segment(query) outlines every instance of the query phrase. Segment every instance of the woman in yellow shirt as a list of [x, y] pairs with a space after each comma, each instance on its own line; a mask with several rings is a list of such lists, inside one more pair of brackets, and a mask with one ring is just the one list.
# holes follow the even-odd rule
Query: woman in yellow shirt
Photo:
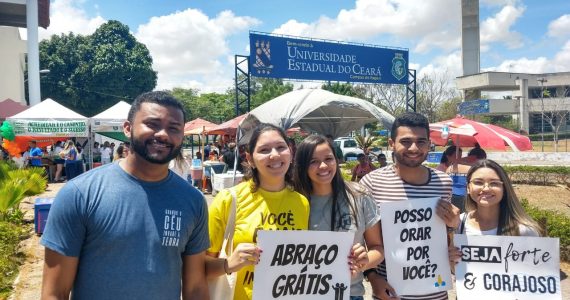
[[284, 131], [278, 127], [268, 124], [260, 124], [253, 132], [247, 147], [245, 176], [247, 180], [232, 188], [236, 196], [236, 218], [233, 242], [234, 252], [228, 259], [212, 258], [218, 256], [223, 242], [223, 237], [231, 207], [232, 195], [228, 189], [219, 193], [213, 201], [209, 208], [209, 229], [211, 246], [208, 251], [207, 272], [209, 277], [219, 276], [225, 273], [237, 272], [237, 282], [233, 299], [240, 300], [252, 299], [254, 272], [254, 265], [258, 263], [262, 251], [255, 245], [257, 230], [304, 230], [308, 228], [309, 208], [308, 200], [302, 195], [294, 191], [292, 185], [292, 163], [293, 159]]

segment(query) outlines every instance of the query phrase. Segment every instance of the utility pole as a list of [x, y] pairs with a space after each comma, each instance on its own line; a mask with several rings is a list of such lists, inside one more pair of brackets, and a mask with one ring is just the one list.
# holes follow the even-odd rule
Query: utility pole
[[548, 82], [546, 78], [538, 78], [537, 81], [541, 83], [541, 91], [540, 95], [541, 103], [541, 152], [544, 152], [544, 99], [543, 101], [544, 93], [544, 82]]

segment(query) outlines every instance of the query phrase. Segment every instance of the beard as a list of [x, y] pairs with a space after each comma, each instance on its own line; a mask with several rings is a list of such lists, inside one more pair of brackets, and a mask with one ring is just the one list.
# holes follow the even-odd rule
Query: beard
[[[169, 163], [172, 159], [176, 158], [180, 153], [182, 148], [182, 144], [176, 147], [172, 144], [159, 142], [158, 140], [154, 139], [145, 140], [139, 139], [134, 138], [134, 134], [132, 134], [130, 139], [131, 143], [132, 151], [147, 161], [151, 163], [158, 164], [165, 164]], [[150, 145], [154, 143], [164, 144], [170, 147], [170, 151], [166, 155], [165, 157], [161, 157], [160, 153], [156, 153], [152, 154], [148, 152], [148, 146]]]
[[419, 166], [424, 162], [427, 157], [428, 154], [426, 153], [424, 154], [423, 159], [419, 159], [416, 163], [416, 161], [413, 161], [405, 157], [401, 154], [396, 152], [394, 152], [394, 155], [397, 163], [410, 168], [415, 168]]

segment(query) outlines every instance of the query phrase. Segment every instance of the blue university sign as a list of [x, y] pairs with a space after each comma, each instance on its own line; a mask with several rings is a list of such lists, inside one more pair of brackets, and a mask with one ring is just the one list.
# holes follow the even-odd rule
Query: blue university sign
[[251, 76], [262, 77], [333, 81], [398, 84], [408, 84], [408, 49], [394, 49], [324, 41], [295, 38], [255, 33], [250, 33], [250, 51], [249, 64]]

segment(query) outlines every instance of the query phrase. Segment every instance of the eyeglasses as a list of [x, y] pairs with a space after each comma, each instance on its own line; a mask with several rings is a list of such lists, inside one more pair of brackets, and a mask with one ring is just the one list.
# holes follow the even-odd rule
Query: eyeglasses
[[490, 189], [499, 189], [503, 188], [503, 182], [501, 181], [496, 180], [487, 182], [483, 180], [474, 179], [476, 180], [471, 180], [470, 182], [475, 188], [482, 189], [487, 185]]

